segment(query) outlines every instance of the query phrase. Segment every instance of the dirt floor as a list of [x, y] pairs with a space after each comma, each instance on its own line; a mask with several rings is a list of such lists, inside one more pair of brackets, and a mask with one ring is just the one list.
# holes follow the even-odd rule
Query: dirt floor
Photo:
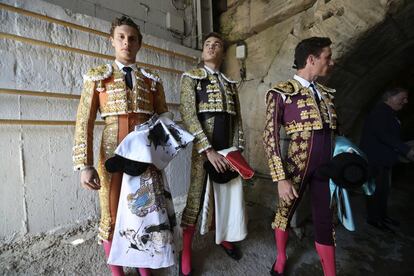
[[[352, 194], [353, 209], [356, 220], [357, 232], [350, 232], [339, 225], [336, 230], [337, 244], [337, 261], [338, 275], [370, 275], [385, 276], [414, 275], [414, 199], [414, 187], [412, 179], [414, 179], [414, 170], [412, 166], [406, 166], [398, 172], [400, 176], [394, 181], [390, 203], [390, 215], [400, 220], [401, 224], [394, 234], [382, 232], [365, 223], [365, 203], [362, 194]], [[80, 228], [65, 233], [22, 238], [16, 242], [0, 245], [0, 275], [111, 275], [104, 262], [103, 250], [96, 240], [96, 223], [92, 222]], [[272, 231], [270, 225], [273, 215], [272, 210], [266, 209], [259, 205], [248, 202], [249, 222], [249, 235], [247, 239], [239, 244], [243, 252], [243, 258], [238, 262], [231, 259], [219, 247], [214, 244], [214, 236], [210, 234], [205, 237], [197, 237], [194, 246], [194, 258], [193, 263], [194, 275], [269, 275], [269, 269], [275, 258], [276, 253]], [[286, 275], [314, 276], [323, 275], [319, 261], [313, 245], [311, 222], [303, 228], [304, 235], [301, 240], [291, 231], [288, 247], [288, 261]], [[168, 275], [178, 275], [177, 266], [167, 269], [161, 269], [153, 272], [155, 276]], [[128, 268], [125, 275], [138, 275], [134, 270]], [[84, 239], [83, 243], [74, 246], [71, 242], [78, 239]]]

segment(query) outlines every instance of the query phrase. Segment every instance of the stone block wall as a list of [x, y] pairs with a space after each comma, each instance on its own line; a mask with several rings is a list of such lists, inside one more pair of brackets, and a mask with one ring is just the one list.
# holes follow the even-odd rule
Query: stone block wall
[[[73, 171], [71, 154], [73, 142], [74, 126], [18, 125], [0, 124], [0, 152], [2, 156], [0, 163], [0, 240], [9, 240], [16, 236], [55, 230], [72, 226], [90, 219], [96, 219], [98, 215], [98, 197], [96, 192], [83, 190], [79, 184], [78, 173]], [[91, 67], [113, 61], [105, 59], [28, 43], [5, 37], [5, 33], [113, 56], [111, 44], [107, 38], [67, 27], [4, 9], [0, 7], [0, 89], [30, 90], [80, 95], [82, 87], [82, 76]], [[79, 100], [0, 94], [0, 119], [33, 120], [51, 120], [74, 121]], [[17, 7], [105, 32], [109, 30], [110, 22], [70, 11], [40, 0], [7, 0], [0, 3]], [[183, 195], [189, 180], [189, 148], [178, 156], [166, 170], [168, 179], [173, 187], [173, 195], [179, 207], [184, 203]], [[196, 62], [144, 48], [139, 52], [138, 61], [183, 71], [192, 68]], [[180, 103], [179, 93], [180, 74], [169, 72], [159, 71], [165, 87], [167, 101], [177, 120], [181, 120], [176, 107]], [[144, 43], [197, 58], [200, 52], [144, 33]], [[103, 126], [96, 126], [94, 139], [95, 153], [98, 148]]]
[[74, 0], [70, 1], [62, 0], [45, 0], [45, 1], [65, 8], [72, 12], [84, 14], [104, 20], [109, 21], [124, 14], [133, 18], [135, 22], [139, 25], [144, 33], [151, 34], [157, 37], [161, 38], [181, 44], [182, 43], [181, 38], [167, 29], [166, 22], [166, 18], [167, 12], [178, 17], [184, 21], [185, 15], [183, 8], [185, 8], [185, 1], [182, 0], [174, 1], [175, 7], [172, 1], [162, 0], [124, 0], [120, 1], [108, 0]]

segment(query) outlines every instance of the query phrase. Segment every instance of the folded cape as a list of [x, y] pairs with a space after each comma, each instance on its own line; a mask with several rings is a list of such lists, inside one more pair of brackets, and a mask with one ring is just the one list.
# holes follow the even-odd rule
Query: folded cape
[[244, 179], [248, 179], [252, 178], [254, 174], [254, 170], [252, 169], [236, 147], [230, 147], [232, 148], [225, 149], [217, 152], [226, 158], [233, 170], [228, 170], [223, 173], [217, 172], [213, 165], [207, 160], [203, 165], [204, 168], [213, 182], [222, 184], [230, 181], [240, 175]]
[[121, 142], [115, 150], [115, 156], [111, 157], [105, 162], [105, 166], [109, 173], [118, 171], [126, 173], [133, 176], [137, 176], [145, 171], [149, 164], [152, 164], [160, 170], [165, 168], [172, 159], [176, 156], [179, 151], [187, 146], [194, 138], [191, 134], [179, 126], [170, 119], [162, 116], [155, 115], [146, 122], [135, 127], [135, 130], [128, 134]]

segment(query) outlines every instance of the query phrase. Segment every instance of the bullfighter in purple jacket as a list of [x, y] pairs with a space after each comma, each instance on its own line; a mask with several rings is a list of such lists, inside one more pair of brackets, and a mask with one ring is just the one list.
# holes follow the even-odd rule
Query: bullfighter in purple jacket
[[[335, 266], [335, 254], [334, 231], [332, 221], [333, 213], [330, 206], [329, 180], [315, 173], [320, 166], [330, 161], [332, 154], [334, 133], [336, 129], [336, 115], [333, 103], [334, 94], [335, 90], [328, 88], [316, 82], [318, 77], [326, 76], [333, 65], [330, 38], [312, 37], [299, 42], [295, 50], [295, 65], [297, 72], [292, 79], [276, 83], [274, 87], [267, 92], [266, 97], [267, 110], [266, 115], [266, 123], [263, 136], [265, 149], [273, 182], [277, 183], [279, 198], [278, 206], [272, 226], [275, 233], [277, 252], [277, 258], [270, 272], [271, 275], [283, 275], [286, 261], [286, 249], [288, 238], [288, 226], [306, 188], [308, 187], [311, 195], [312, 211], [316, 249], [320, 257], [325, 276], [336, 275]], [[279, 132], [282, 125], [290, 139], [287, 156], [283, 161], [279, 143], [280, 138]]]

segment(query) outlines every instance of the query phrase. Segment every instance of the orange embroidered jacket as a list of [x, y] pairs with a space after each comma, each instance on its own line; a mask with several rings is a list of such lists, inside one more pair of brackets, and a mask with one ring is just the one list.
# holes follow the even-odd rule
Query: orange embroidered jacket
[[127, 88], [123, 72], [119, 70], [116, 64], [106, 64], [91, 69], [84, 77], [84, 84], [78, 108], [74, 140], [73, 155], [74, 168], [78, 169], [88, 166], [93, 166], [93, 130], [97, 112], [99, 111], [102, 118], [104, 118], [107, 125], [112, 122], [111, 117], [130, 113], [151, 115], [155, 113], [160, 114], [168, 111], [165, 100], [164, 90], [160, 79], [157, 75], [146, 69], [140, 68], [134, 72], [136, 81], [133, 90]]

